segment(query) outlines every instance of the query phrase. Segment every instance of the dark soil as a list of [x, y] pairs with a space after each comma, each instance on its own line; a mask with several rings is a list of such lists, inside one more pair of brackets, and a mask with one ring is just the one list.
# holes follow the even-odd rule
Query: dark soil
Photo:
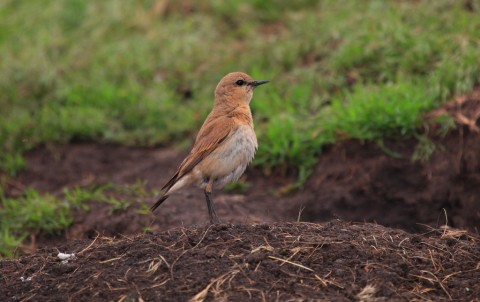
[[[325, 224], [297, 223], [283, 223], [252, 225], [212, 225], [208, 227], [177, 228], [167, 232], [114, 239], [108, 238], [78, 241], [54, 248], [43, 249], [28, 257], [0, 262], [1, 301], [174, 301], [307, 301], [315, 300], [330, 301], [474, 301], [480, 297], [480, 243], [461, 231], [447, 230], [419, 236], [373, 224], [356, 224], [333, 221]], [[76, 253], [76, 259], [63, 263], [57, 258], [58, 251]]]
[[[347, 220], [358, 221], [374, 221], [382, 225], [400, 228], [408, 231], [417, 232], [424, 229], [423, 225], [438, 226], [445, 224], [478, 233], [480, 229], [480, 136], [466, 131], [455, 131], [442, 140], [443, 144], [426, 162], [412, 161], [413, 148], [414, 142], [410, 141], [391, 143], [387, 142], [387, 148], [401, 154], [401, 158], [392, 158], [374, 144], [355, 141], [335, 145], [322, 156], [314, 174], [306, 184], [306, 189], [291, 196], [292, 204], [303, 204], [305, 208], [302, 216], [305, 221], [325, 221], [335, 215]], [[292, 206], [292, 215], [297, 209]]]
[[[480, 301], [480, 247], [477, 238], [480, 228], [480, 89], [473, 93], [455, 100], [426, 117], [429, 131], [426, 135], [438, 146], [428, 160], [411, 160], [417, 148], [416, 140], [384, 142], [382, 147], [375, 143], [345, 141], [325, 149], [316, 168], [302, 189], [283, 194], [296, 179], [275, 172], [268, 176], [256, 169], [249, 169], [243, 179], [250, 186], [242, 193], [213, 192], [217, 212], [225, 225], [207, 226], [207, 210], [202, 191], [192, 187], [170, 197], [154, 214], [139, 214], [134, 206], [111, 213], [111, 205], [92, 201], [88, 212], [77, 210], [71, 227], [59, 236], [38, 235], [31, 243], [34, 248], [43, 248], [28, 256], [0, 262], [0, 301], [87, 300], [128, 300], [136, 298], [146, 301], [185, 301], [199, 294], [198, 300], [243, 301], [247, 299], [273, 301], [324, 299], [330, 301], [357, 300], [361, 301], [432, 300]], [[88, 143], [75, 143], [34, 150], [28, 154], [27, 170], [8, 182], [4, 190], [8, 196], [20, 195], [27, 186], [61, 196], [64, 188], [83, 187], [105, 183], [128, 185], [145, 180], [149, 189], [158, 190], [176, 170], [187, 152], [161, 148], [136, 148]], [[431, 120], [446, 114], [453, 116], [459, 127], [444, 136], [437, 135], [439, 128]], [[77, 259], [63, 265], [56, 257], [58, 251], [77, 254]], [[135, 202], [153, 203], [154, 197], [135, 197]], [[152, 233], [140, 235], [148, 227]], [[315, 223], [291, 223], [300, 220]], [[374, 222], [391, 228], [362, 222]], [[94, 244], [84, 250], [95, 239]]]
[[[437, 148], [427, 160], [412, 160], [419, 147], [416, 140], [385, 142], [382, 149], [378, 144], [349, 141], [333, 145], [321, 156], [319, 162], [304, 189], [291, 195], [289, 201], [291, 205], [291, 216], [297, 211], [300, 204], [306, 208], [302, 213], [303, 220], [315, 222], [329, 220], [333, 216], [352, 221], [374, 221], [380, 224], [415, 232], [421, 231], [427, 225], [438, 227], [445, 224], [479, 233], [480, 225], [480, 89], [476, 89], [475, 93], [457, 98], [426, 117], [430, 133], [425, 133]], [[457, 123], [457, 130], [449, 132], [446, 136], [440, 136], [438, 126], [430, 121], [443, 115], [452, 116]], [[387, 153], [395, 153], [394, 157]]]

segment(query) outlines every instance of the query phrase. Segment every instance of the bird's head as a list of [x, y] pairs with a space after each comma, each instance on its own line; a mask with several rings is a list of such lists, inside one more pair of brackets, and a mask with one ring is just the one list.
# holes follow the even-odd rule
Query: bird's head
[[223, 77], [217, 86], [215, 92], [215, 102], [238, 104], [238, 103], [249, 104], [252, 98], [253, 94], [253, 90], [258, 86], [269, 82], [264, 80], [255, 80], [247, 74], [240, 72], [232, 72]]

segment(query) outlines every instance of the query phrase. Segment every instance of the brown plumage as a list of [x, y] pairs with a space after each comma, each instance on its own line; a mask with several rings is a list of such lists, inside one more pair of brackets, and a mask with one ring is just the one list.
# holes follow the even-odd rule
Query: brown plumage
[[213, 188], [221, 188], [226, 184], [236, 180], [241, 176], [252, 159], [257, 148], [257, 140], [253, 128], [253, 121], [249, 105], [252, 98], [254, 88], [269, 81], [256, 81], [246, 74], [239, 72], [234, 72], [226, 75], [219, 83], [216, 88], [214, 106], [201, 128], [191, 151], [181, 164], [177, 171], [162, 189], [163, 193], [151, 208], [152, 212], [174, 192], [190, 184], [194, 184], [204, 189], [211, 223], [219, 222], [215, 212], [211, 195]]

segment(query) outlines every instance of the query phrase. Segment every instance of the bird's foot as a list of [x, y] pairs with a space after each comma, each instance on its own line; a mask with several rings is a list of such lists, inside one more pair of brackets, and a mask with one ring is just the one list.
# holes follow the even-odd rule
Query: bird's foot
[[220, 219], [216, 216], [212, 217], [210, 219], [210, 224], [217, 225], [215, 224], [220, 224], [222, 223]]

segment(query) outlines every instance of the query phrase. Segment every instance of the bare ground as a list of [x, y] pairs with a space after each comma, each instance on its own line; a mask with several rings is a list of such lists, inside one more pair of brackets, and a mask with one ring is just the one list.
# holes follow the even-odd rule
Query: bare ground
[[[112, 239], [107, 237], [72, 242], [62, 246], [40, 250], [36, 254], [16, 260], [8, 260], [0, 263], [2, 274], [2, 301], [26, 300], [41, 301], [87, 301], [115, 300], [172, 301], [201, 301], [205, 300], [226, 301], [302, 301], [315, 299], [333, 301], [404, 301], [422, 300], [441, 301], [445, 300], [468, 301], [479, 297], [480, 262], [480, 246], [477, 240], [460, 231], [448, 230], [439, 233], [434, 231], [427, 235], [416, 235], [368, 223], [357, 224], [333, 221], [325, 224], [297, 223], [282, 223], [251, 225], [213, 225], [206, 227], [177, 228], [167, 232]], [[57, 257], [58, 250], [76, 253], [76, 258], [64, 264]]]
[[[60, 236], [37, 236], [30, 246], [40, 249], [18, 259], [0, 261], [0, 301], [40, 300], [105, 300], [184, 301], [189, 299], [231, 301], [258, 300], [277, 301], [322, 299], [332, 301], [428, 301], [480, 301], [480, 246], [477, 238], [480, 226], [480, 130], [480, 90], [458, 98], [430, 115], [428, 119], [444, 114], [452, 115], [460, 126], [443, 137], [436, 135], [434, 123], [428, 135], [438, 146], [427, 161], [412, 161], [417, 143], [413, 140], [384, 142], [384, 149], [375, 144], [348, 140], [325, 149], [315, 170], [302, 189], [286, 194], [281, 194], [295, 179], [275, 173], [268, 177], [256, 169], [248, 170], [244, 179], [251, 186], [243, 193], [216, 192], [215, 199], [218, 214], [226, 224], [207, 226], [207, 211], [202, 191], [192, 188], [170, 198], [152, 215], [139, 215], [134, 206], [112, 213], [109, 205], [92, 202], [89, 212], [77, 211], [72, 227]], [[11, 196], [20, 195], [25, 187], [33, 187], [41, 191], [60, 194], [65, 187], [86, 186], [99, 183], [131, 184], [139, 180], [147, 180], [149, 188], [158, 189], [167, 181], [186, 153], [163, 148], [134, 148], [88, 143], [76, 143], [39, 149], [29, 152], [27, 170], [9, 183], [5, 191]], [[59, 251], [77, 254], [76, 260], [63, 264], [56, 256]], [[153, 202], [153, 196], [135, 198], [135, 202]], [[146, 226], [152, 231], [142, 235]], [[295, 223], [300, 215], [302, 223]]]

